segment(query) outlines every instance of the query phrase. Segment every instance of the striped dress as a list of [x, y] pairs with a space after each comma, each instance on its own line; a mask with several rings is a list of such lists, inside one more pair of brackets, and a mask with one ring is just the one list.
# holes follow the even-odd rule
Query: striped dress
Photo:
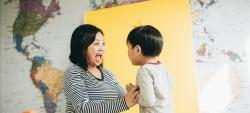
[[73, 64], [72, 66], [67, 69], [65, 73], [64, 84], [64, 91], [66, 98], [66, 112], [69, 113], [118, 113], [123, 111], [128, 110], [124, 97], [126, 93], [122, 87], [119, 84], [112, 73], [104, 68], [100, 68], [100, 70], [102, 74], [102, 79], [99, 79], [93, 76], [92, 74], [78, 66]]

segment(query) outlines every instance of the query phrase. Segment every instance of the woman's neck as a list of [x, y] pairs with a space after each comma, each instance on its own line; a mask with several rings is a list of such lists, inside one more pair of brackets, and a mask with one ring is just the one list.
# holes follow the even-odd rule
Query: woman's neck
[[98, 70], [97, 66], [94, 66], [88, 65], [88, 70]]
[[102, 75], [100, 70], [95, 66], [88, 66], [88, 71], [94, 76], [99, 79], [102, 79]]

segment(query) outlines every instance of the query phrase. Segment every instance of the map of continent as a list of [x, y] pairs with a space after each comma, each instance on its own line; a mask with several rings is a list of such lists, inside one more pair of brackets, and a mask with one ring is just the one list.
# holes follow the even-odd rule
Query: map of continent
[[248, 68], [249, 64], [249, 50], [247, 50], [250, 40], [249, 36], [249, 32], [246, 30], [250, 24], [250, 13], [248, 12], [249, 8], [250, 2], [243, 0], [236, 1], [232, 0], [190, 0], [190, 5], [191, 17], [193, 25], [192, 27], [193, 33], [194, 51], [196, 67], [196, 75], [197, 79], [199, 104], [200, 113], [246, 113], [250, 112], [249, 106], [250, 98], [250, 84]]
[[[4, 9], [4, 35], [3, 33], [4, 41], [4, 54], [10, 57], [5, 57], [4, 62], [6, 68], [4, 68], [4, 75], [5, 75], [3, 84], [4, 94], [4, 100], [3, 113], [19, 113], [35, 111], [37, 113], [61, 113], [65, 112], [65, 99], [63, 93], [63, 81], [64, 71], [70, 64], [68, 59], [69, 51], [69, 45], [71, 34], [74, 28], [81, 24], [82, 25], [83, 13], [88, 7], [85, 1], [77, 0], [67, 1], [63, 0], [59, 2], [59, 0], [6, 0], [3, 5]], [[68, 4], [72, 4], [76, 7], [73, 8]]]
[[[26, 57], [28, 61], [32, 62], [32, 66], [30, 71], [30, 75], [31, 79], [36, 87], [40, 90], [43, 96], [44, 105], [47, 113], [55, 113], [58, 100], [58, 96], [62, 91], [62, 89], [63, 71], [52, 67], [49, 63], [49, 62], [43, 55], [38, 53], [38, 54], [32, 57], [27, 57], [29, 56], [31, 51], [29, 51], [28, 47], [35, 44], [35, 42], [30, 43], [26, 45], [22, 44], [24, 38], [31, 35], [35, 38], [35, 35], [38, 30], [46, 23], [48, 19], [54, 17], [53, 13], [58, 12], [55, 14], [60, 14], [60, 9], [59, 2], [55, 0], [51, 0], [51, 1], [48, 7], [44, 6], [42, 0], [19, 0], [19, 10], [16, 18], [13, 24], [13, 38], [15, 45], [15, 49]], [[41, 48], [37, 46], [37, 47], [33, 49], [38, 49]], [[6, 5], [12, 1], [7, 1]]]

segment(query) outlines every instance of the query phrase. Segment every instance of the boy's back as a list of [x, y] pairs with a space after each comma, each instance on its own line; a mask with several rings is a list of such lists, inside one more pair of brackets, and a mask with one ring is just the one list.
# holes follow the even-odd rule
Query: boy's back
[[140, 89], [139, 103], [140, 113], [173, 113], [172, 94], [172, 80], [168, 74], [166, 70], [164, 65], [160, 63], [156, 63], [152, 64], [146, 64], [142, 66], [138, 69], [136, 81], [136, 84]]

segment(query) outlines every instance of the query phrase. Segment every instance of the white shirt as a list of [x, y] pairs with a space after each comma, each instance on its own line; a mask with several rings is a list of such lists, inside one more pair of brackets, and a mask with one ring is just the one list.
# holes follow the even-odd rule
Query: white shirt
[[138, 69], [136, 81], [136, 85], [140, 88], [139, 102], [139, 107], [140, 113], [173, 113], [172, 93], [172, 80], [168, 74], [166, 70], [164, 65], [160, 63], [156, 63], [158, 64], [146, 64], [142, 66]]

